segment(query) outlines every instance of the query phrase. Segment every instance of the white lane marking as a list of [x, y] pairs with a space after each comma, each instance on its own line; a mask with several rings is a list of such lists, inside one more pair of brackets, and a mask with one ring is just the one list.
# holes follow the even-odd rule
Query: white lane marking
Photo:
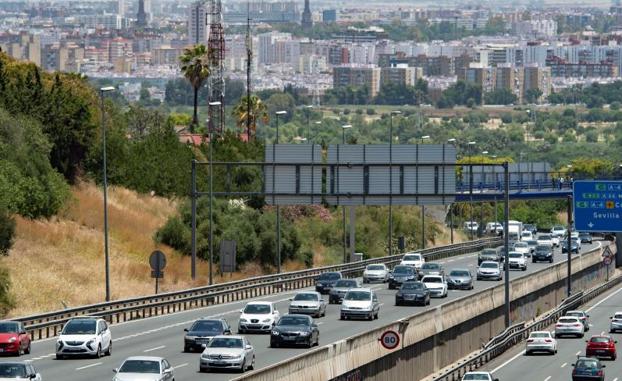
[[561, 366], [561, 368], [565, 368], [563, 367], [567, 366], [567, 363], [563, 363]]
[[184, 363], [176, 366], [173, 366], [173, 369], [176, 369], [184, 367], [189, 365], [188, 363]]
[[323, 324], [323, 322], [318, 322], [317, 324], [318, 326]]
[[99, 363], [96, 363], [88, 365], [81, 367], [76, 368], [76, 372], [77, 371], [93, 367], [97, 366], [102, 364], [102, 362], [97, 362]]
[[605, 333], [605, 331], [601, 331], [600, 336], [603, 336]]
[[496, 368], [491, 371], [491, 373], [494, 373], [501, 369], [512, 362], [516, 359], [525, 354], [525, 351], [523, 350], [516, 355], [500, 365]]
[[166, 347], [165, 345], [161, 345], [161, 346], [156, 347], [144, 350], [143, 352], [146, 353], [162, 349]]
[[553, 377], [549, 376], [547, 378], [546, 377], [544, 381], [548, 381]]
[[615, 378], [611, 381], [618, 381], [618, 378]]
[[581, 351], [578, 351], [575, 355], [577, 356], [581, 354]]
[[622, 291], [622, 287], [598, 302], [591, 307], [586, 310], [586, 312], [589, 312], [615, 295]]

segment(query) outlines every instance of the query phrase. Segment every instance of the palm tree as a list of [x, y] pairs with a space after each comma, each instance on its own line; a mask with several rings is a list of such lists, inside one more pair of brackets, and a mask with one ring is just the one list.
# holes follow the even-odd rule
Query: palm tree
[[[245, 129], [249, 140], [251, 139], [251, 136], [255, 135], [258, 121], [260, 121], [265, 124], [269, 122], [269, 116], [266, 105], [257, 95], [251, 95], [250, 99], [246, 96], [241, 97], [239, 102], [233, 109], [232, 114], [236, 119], [238, 127]], [[249, 108], [250, 110], [250, 116], [249, 113]]]
[[186, 48], [183, 55], [180, 56], [181, 70], [184, 76], [189, 82], [193, 88], [194, 92], [194, 104], [193, 117], [190, 128], [191, 132], [194, 132], [195, 127], [198, 126], [198, 94], [199, 90], [208, 78], [210, 74], [210, 61], [208, 48], [203, 43], [190, 48]]

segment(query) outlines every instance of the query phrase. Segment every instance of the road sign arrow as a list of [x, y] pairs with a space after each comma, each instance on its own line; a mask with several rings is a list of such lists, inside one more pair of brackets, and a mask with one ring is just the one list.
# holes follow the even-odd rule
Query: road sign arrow
[[589, 222], [588, 225], [590, 228], [593, 228], [594, 224], [591, 222]]

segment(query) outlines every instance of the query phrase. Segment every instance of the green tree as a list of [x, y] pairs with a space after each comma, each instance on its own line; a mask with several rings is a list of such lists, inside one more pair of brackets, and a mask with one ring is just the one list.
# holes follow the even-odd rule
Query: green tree
[[0, 208], [0, 255], [7, 255], [13, 244], [16, 224], [14, 218], [10, 214], [5, 208]]
[[506, 88], [496, 89], [491, 92], [487, 92], [484, 97], [485, 98], [484, 102], [487, 104], [500, 105], [508, 105], [517, 103], [517, 98], [515, 94], [511, 90]]
[[[245, 96], [240, 99], [237, 105], [233, 109], [232, 114], [236, 121], [238, 128], [245, 130], [249, 141], [252, 137], [256, 135], [257, 123], [260, 121], [265, 124], [269, 123], [270, 118], [268, 114], [268, 109], [265, 103], [256, 95], [251, 95], [249, 101], [249, 98]], [[249, 104], [250, 106], [250, 114], [249, 111]]]
[[183, 55], [180, 57], [181, 71], [193, 88], [193, 117], [191, 126], [190, 126], [192, 133], [198, 125], [198, 94], [201, 87], [208, 78], [210, 74], [210, 54], [209, 50], [205, 45], [199, 44], [190, 48], [186, 48]]
[[274, 115], [278, 111], [286, 111], [287, 114], [279, 117], [281, 122], [289, 122], [294, 116], [296, 105], [295, 100], [291, 94], [283, 93], [271, 95], [265, 102], [269, 116]]
[[529, 104], [534, 104], [539, 102], [539, 100], [543, 94], [542, 90], [538, 88], [529, 88], [525, 93], [525, 101]]

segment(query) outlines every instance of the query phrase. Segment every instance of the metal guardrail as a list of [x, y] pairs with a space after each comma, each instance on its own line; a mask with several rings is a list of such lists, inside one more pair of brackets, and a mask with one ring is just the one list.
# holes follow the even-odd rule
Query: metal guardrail
[[486, 344], [480, 352], [460, 362], [432, 379], [435, 381], [459, 381], [464, 374], [477, 369], [527, 338], [531, 332], [536, 331], [544, 330], [555, 322], [568, 311], [576, 308], [622, 282], [622, 275], [615, 278], [601, 285], [595, 287], [586, 292], [580, 292], [572, 295], [566, 299], [556, 308], [534, 322], [527, 324], [523, 322], [509, 328]]
[[[237, 281], [173, 292], [77, 307], [14, 319], [23, 323], [34, 340], [57, 336], [66, 322], [73, 317], [89, 315], [103, 317], [112, 324], [122, 322], [226, 303], [304, 288], [314, 285], [315, 278], [322, 273], [332, 271], [340, 271], [346, 276], [355, 276], [361, 273], [368, 264], [383, 263], [390, 265], [396, 264], [401, 260], [402, 254], [345, 264], [250, 278]], [[478, 251], [484, 248], [501, 245], [502, 239], [495, 237], [440, 247], [427, 249], [419, 251], [428, 260], [436, 260]]]

